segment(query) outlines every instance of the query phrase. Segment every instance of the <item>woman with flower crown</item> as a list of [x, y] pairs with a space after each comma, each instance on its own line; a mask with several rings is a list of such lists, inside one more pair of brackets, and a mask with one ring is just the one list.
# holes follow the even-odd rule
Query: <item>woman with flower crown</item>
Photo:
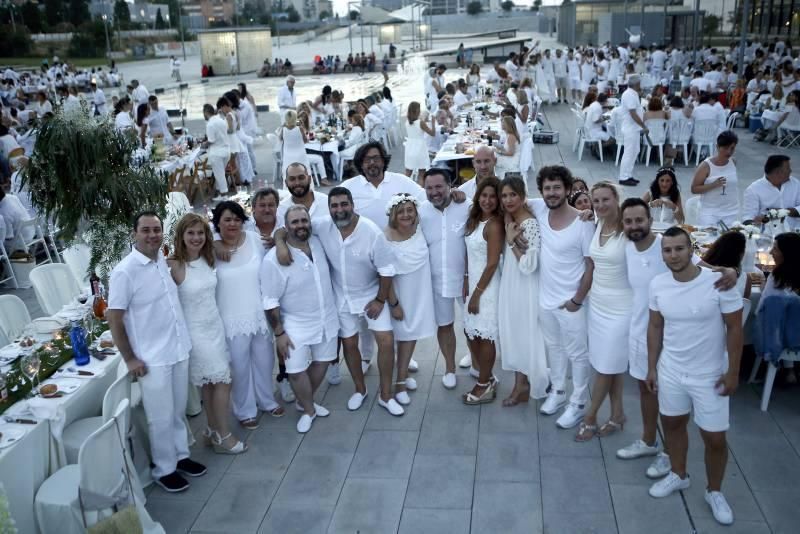
[[407, 405], [411, 402], [406, 386], [409, 365], [417, 340], [433, 336], [436, 332], [437, 327], [434, 315], [433, 294], [428, 246], [423, 234], [419, 227], [418, 200], [410, 194], [400, 193], [392, 196], [387, 205], [388, 226], [384, 230], [384, 236], [395, 257], [394, 264], [396, 273], [393, 279], [391, 292], [388, 301], [390, 308], [395, 339], [397, 346], [397, 378], [395, 384], [395, 400], [402, 405]]

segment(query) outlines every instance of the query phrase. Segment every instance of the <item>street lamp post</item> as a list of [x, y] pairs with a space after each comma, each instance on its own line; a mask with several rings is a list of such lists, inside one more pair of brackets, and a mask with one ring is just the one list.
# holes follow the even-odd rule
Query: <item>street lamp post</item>
[[111, 52], [110, 41], [108, 30], [108, 16], [103, 13], [102, 18], [104, 26], [105, 35], [107, 50], [107, 59], [111, 60], [110, 59]]
[[741, 27], [740, 48], [738, 56], [738, 75], [743, 78], [744, 74], [744, 57], [746, 42], [746, 37], [748, 29], [748, 19], [747, 15], [749, 10], [749, 0], [744, 0], [741, 22]]

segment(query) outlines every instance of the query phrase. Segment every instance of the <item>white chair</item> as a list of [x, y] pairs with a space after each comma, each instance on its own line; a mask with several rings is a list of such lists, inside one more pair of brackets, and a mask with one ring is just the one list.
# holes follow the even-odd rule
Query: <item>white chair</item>
[[4, 267], [5, 277], [6, 278], [0, 279], [0, 285], [10, 280], [13, 282], [14, 289], [20, 289], [7, 251], [4, 245], [4, 240], [0, 239], [0, 267]]
[[667, 134], [667, 121], [664, 119], [650, 119], [645, 121], [645, 125], [649, 131], [648, 135], [650, 142], [644, 142], [645, 156], [645, 161], [647, 167], [649, 165], [652, 148], [658, 148], [660, 166], [664, 166], [664, 146], [666, 142]]
[[282, 142], [275, 133], [267, 133], [266, 135], [267, 141], [271, 144], [274, 164], [274, 183], [276, 188], [280, 188], [280, 184], [284, 181], [281, 175], [282, 165]]
[[18, 297], [14, 295], [0, 295], [0, 346], [4, 346], [11, 342], [22, 334], [25, 328], [31, 321], [30, 315], [23, 301]]
[[578, 152], [578, 160], [581, 161], [584, 148], [587, 143], [592, 144], [596, 143], [600, 157], [601, 162], [603, 162], [603, 141], [598, 138], [596, 139], [592, 137], [589, 129], [583, 126], [580, 131], [579, 139]]
[[62, 252], [62, 256], [65, 264], [69, 267], [80, 287], [89, 287], [89, 270], [91, 250], [88, 245], [81, 243], [76, 243], [71, 246]]
[[[767, 411], [774, 382], [780, 362], [795, 362], [800, 361], [800, 352], [785, 350], [780, 354], [779, 362], [772, 362], [768, 363], [767, 372], [764, 385], [760, 406], [761, 411]], [[750, 383], [754, 382], [758, 371], [763, 360], [761, 356], [756, 355], [752, 371], [748, 381]]]
[[113, 416], [95, 432], [89, 436], [81, 447], [78, 457], [78, 464], [71, 464], [61, 468], [43, 482], [36, 493], [34, 505], [38, 526], [42, 532], [57, 532], [61, 534], [84, 534], [88, 527], [111, 515], [116, 507], [125, 507], [133, 502], [144, 532], [149, 533], [165, 533], [163, 527], [152, 519], [144, 506], [145, 498], [138, 479], [131, 467], [124, 439], [124, 431], [127, 427], [129, 404], [125, 398], [116, 409]]
[[800, 123], [792, 124], [785, 121], [777, 128], [778, 140], [775, 146], [788, 148], [794, 145], [800, 141]]
[[668, 139], [670, 144], [676, 149], [683, 148], [684, 161], [684, 165], [688, 165], [689, 151], [689, 143], [691, 139], [692, 129], [692, 122], [688, 119], [682, 116], [676, 117], [672, 116], [667, 124]]
[[695, 120], [692, 135], [692, 148], [695, 152], [696, 156], [696, 166], [699, 165], [701, 152], [703, 148], [708, 147], [709, 157], [713, 155], [716, 147], [716, 139], [719, 132], [719, 125], [717, 121], [713, 119]]
[[[107, 390], [103, 399], [101, 415], [77, 420], [73, 422], [64, 428], [62, 437], [68, 464], [77, 463], [80, 448], [87, 438], [113, 417], [115, 409], [124, 398], [130, 402], [131, 392], [131, 384], [130, 375], [126, 373], [118, 377]], [[124, 427], [123, 437], [127, 439], [128, 427]]]
[[320, 186], [320, 179], [326, 176], [324, 162], [323, 157], [317, 154], [306, 154], [309, 162], [309, 171], [311, 174], [314, 181], [315, 186], [318, 187]]
[[[30, 219], [21, 223], [15, 235], [16, 243], [27, 252], [35, 257], [36, 247], [41, 246], [44, 250], [48, 260], [41, 263], [52, 263], [52, 258], [50, 253], [49, 246], [46, 236], [38, 222], [37, 219]], [[30, 239], [25, 238], [25, 235], [32, 235]], [[33, 254], [31, 251], [33, 248]]]
[[80, 288], [70, 268], [64, 264], [49, 264], [36, 267], [31, 271], [29, 276], [39, 304], [43, 312], [47, 315], [54, 315], [73, 300], [80, 292]]
[[701, 196], [694, 196], [687, 199], [684, 205], [684, 210], [685, 220], [686, 224], [694, 225], [696, 223], [701, 207]]
[[740, 112], [733, 112], [727, 117], [726, 122], [726, 128], [727, 130], [731, 130], [735, 127], [736, 123], [736, 122], [740, 116]]
[[337, 176], [341, 181], [343, 177], [343, 170], [346, 162], [354, 160], [354, 156], [357, 148], [354, 150], [346, 150], [339, 153], [338, 172]]
[[520, 148], [520, 171], [525, 179], [528, 171], [533, 167], [534, 161], [533, 154], [534, 144], [532, 138], [529, 136], [525, 136], [522, 141]]
[[572, 108], [571, 110], [573, 114], [575, 121], [575, 136], [572, 149], [575, 153], [578, 149], [583, 132], [583, 128], [585, 123], [585, 115], [580, 109]]

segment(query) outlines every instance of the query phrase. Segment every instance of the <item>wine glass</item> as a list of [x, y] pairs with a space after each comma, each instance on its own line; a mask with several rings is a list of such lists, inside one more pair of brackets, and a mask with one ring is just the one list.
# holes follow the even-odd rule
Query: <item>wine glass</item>
[[36, 397], [36, 392], [35, 379], [37, 379], [40, 368], [40, 359], [38, 354], [33, 353], [24, 357], [23, 358], [20, 365], [21, 370], [31, 384], [31, 397]]
[[83, 291], [76, 297], [78, 301], [81, 305], [85, 305], [88, 300], [89, 296], [87, 292]]

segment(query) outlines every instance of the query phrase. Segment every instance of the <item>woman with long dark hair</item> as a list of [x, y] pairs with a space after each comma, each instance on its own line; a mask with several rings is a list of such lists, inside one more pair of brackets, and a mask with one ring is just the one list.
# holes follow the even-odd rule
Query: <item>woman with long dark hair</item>
[[675, 223], [682, 224], [685, 219], [679, 187], [675, 172], [672, 167], [663, 167], [657, 171], [655, 179], [651, 183], [648, 190], [642, 195], [642, 199], [649, 204], [650, 208], [654, 209], [659, 208], [654, 217], [654, 222]]
[[146, 147], [146, 140], [149, 124], [147, 119], [150, 113], [150, 109], [148, 104], [144, 103], [138, 105], [137, 110], [136, 125], [138, 126], [139, 138], [143, 147]]
[[735, 231], [730, 231], [722, 234], [702, 256], [703, 261], [709, 265], [715, 267], [726, 267], [735, 269], [740, 273], [736, 285], [736, 290], [745, 298], [749, 298], [751, 290], [751, 284], [747, 273], [741, 270], [741, 265], [745, 254], [746, 244], [746, 237], [742, 233]]

